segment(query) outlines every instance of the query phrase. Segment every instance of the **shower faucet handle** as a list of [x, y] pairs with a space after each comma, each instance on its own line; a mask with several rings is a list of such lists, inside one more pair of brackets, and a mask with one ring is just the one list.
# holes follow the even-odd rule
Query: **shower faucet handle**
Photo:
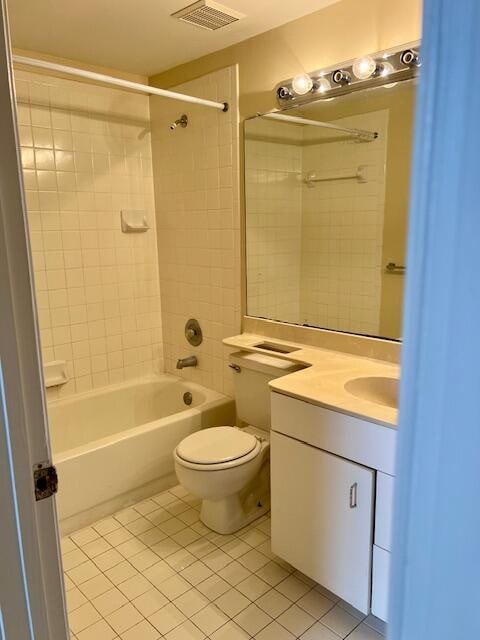
[[191, 318], [186, 322], [184, 332], [186, 340], [193, 346], [199, 346], [203, 340], [203, 336], [201, 328], [199, 322], [195, 319]]

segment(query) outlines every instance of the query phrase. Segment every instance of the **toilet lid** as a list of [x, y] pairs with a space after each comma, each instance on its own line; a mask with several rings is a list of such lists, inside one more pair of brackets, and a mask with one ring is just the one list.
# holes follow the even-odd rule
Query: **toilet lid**
[[255, 437], [235, 427], [224, 426], [222, 427], [214, 427], [198, 431], [185, 438], [178, 446], [176, 450], [179, 457], [188, 462], [200, 464], [215, 464], [232, 461], [242, 457], [248, 454], [255, 448], [257, 441]]

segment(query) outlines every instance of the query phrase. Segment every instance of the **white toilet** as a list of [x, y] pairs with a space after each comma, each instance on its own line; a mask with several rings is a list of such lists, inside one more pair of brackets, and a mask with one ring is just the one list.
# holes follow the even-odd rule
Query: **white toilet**
[[193, 494], [202, 499], [201, 520], [209, 528], [221, 534], [230, 534], [240, 529], [270, 509], [269, 441], [270, 421], [270, 399], [268, 381], [298, 370], [303, 366], [287, 360], [257, 353], [239, 352], [230, 356], [230, 367], [234, 370], [235, 393], [238, 427], [227, 426], [206, 428], [191, 435], [180, 442], [174, 452], [175, 469], [179, 482]]

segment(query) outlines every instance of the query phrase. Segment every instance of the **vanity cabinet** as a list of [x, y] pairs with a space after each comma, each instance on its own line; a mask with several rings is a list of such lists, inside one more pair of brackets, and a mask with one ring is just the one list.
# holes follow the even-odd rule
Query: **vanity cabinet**
[[271, 439], [272, 523], [272, 550], [304, 573], [365, 613], [369, 612], [370, 604], [372, 535], [373, 537], [374, 471], [286, 436], [272, 432]]
[[371, 613], [387, 621], [388, 594], [396, 437], [396, 430], [391, 428], [281, 394], [271, 392], [272, 425], [271, 442], [271, 488], [272, 550], [295, 567], [365, 614]]

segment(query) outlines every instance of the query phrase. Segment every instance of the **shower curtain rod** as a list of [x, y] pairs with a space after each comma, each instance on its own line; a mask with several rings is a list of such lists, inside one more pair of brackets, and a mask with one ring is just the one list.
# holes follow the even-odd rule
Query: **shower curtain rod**
[[372, 141], [378, 137], [378, 133], [365, 130], [349, 128], [327, 122], [318, 121], [295, 116], [292, 116], [277, 112], [270, 112], [262, 114], [257, 114], [266, 118], [280, 120], [293, 123], [305, 125], [309, 125], [341, 131], [350, 135], [366, 141]]
[[14, 63], [36, 67], [56, 72], [84, 78], [152, 95], [168, 98], [200, 105], [221, 110], [225, 112], [228, 111], [229, 106], [227, 102], [217, 102], [151, 86], [138, 83], [94, 72], [33, 58], [13, 54], [12, 58]]

